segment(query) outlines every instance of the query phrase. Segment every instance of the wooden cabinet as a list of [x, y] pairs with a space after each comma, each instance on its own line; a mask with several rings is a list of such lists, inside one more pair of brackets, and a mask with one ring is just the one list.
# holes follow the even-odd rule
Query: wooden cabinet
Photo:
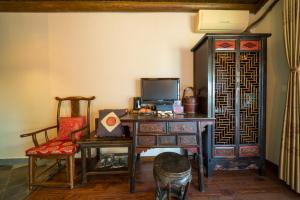
[[265, 157], [265, 126], [266, 112], [266, 56], [267, 38], [270, 34], [207, 34], [193, 47], [194, 59], [194, 86], [199, 102], [199, 107], [198, 112], [204, 114], [208, 117], [216, 117], [215, 127], [209, 127], [208, 132], [211, 134], [203, 134], [209, 137], [204, 139], [204, 148], [205, 162], [208, 167], [208, 175], [212, 175], [213, 170], [236, 169], [264, 169]]

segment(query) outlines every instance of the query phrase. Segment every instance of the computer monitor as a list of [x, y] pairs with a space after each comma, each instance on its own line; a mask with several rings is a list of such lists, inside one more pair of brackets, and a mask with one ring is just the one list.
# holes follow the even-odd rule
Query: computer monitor
[[172, 103], [176, 100], [179, 100], [180, 90], [180, 79], [178, 78], [141, 78], [141, 95], [142, 103], [156, 104], [163, 103]]

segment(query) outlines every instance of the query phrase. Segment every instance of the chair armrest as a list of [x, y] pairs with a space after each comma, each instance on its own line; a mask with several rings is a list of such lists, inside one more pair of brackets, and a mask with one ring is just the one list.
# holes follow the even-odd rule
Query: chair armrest
[[38, 134], [38, 133], [47, 131], [48, 130], [55, 128], [57, 128], [57, 125], [55, 125], [50, 127], [49, 127], [38, 130], [33, 132], [22, 134], [21, 133], [20, 137], [26, 137]]
[[76, 142], [75, 137], [75, 133], [79, 132], [80, 131], [84, 131], [86, 129], [87, 131], [88, 126], [87, 125], [79, 129], [73, 131], [68, 134], [69, 135], [71, 135], [71, 138], [73, 142]]
[[39, 145], [39, 143], [38, 143], [36, 135], [40, 133], [44, 132], [46, 141], [49, 141], [48, 135], [47, 131], [58, 127], [57, 125], [53, 125], [55, 126], [51, 126], [46, 128], [40, 129], [36, 131], [28, 133], [22, 134], [19, 136], [23, 138], [24, 137], [26, 137], [31, 136], [34, 144], [37, 148]]

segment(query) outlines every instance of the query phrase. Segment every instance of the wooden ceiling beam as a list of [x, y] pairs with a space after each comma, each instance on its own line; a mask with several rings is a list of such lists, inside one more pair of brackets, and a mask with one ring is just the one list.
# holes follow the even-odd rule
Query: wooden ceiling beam
[[196, 12], [201, 9], [232, 10], [248, 10], [254, 14], [258, 9], [257, 5], [248, 3], [249, 4], [227, 3], [212, 3], [194, 2], [178, 1], [170, 2], [172, 1], [165, 2], [161, 1], [157, 2], [141, 1], [113, 1], [89, 0], [87, 1], [81, 0], [18, 0], [0, 0], [0, 12], [86, 12], [109, 11], [116, 11], [120, 12], [124, 11], [129, 12]]
[[269, 1], [267, 0], [260, 0], [255, 6], [254, 13], [258, 12], [260, 9], [261, 8]]

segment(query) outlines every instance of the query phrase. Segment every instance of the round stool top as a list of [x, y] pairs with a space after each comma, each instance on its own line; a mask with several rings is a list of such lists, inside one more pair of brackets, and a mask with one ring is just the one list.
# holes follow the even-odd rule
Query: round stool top
[[160, 154], [155, 158], [154, 163], [154, 167], [157, 172], [160, 173], [172, 175], [183, 176], [190, 173], [191, 172], [191, 168], [189, 160], [184, 156], [176, 153], [170, 152], [165, 152]]

